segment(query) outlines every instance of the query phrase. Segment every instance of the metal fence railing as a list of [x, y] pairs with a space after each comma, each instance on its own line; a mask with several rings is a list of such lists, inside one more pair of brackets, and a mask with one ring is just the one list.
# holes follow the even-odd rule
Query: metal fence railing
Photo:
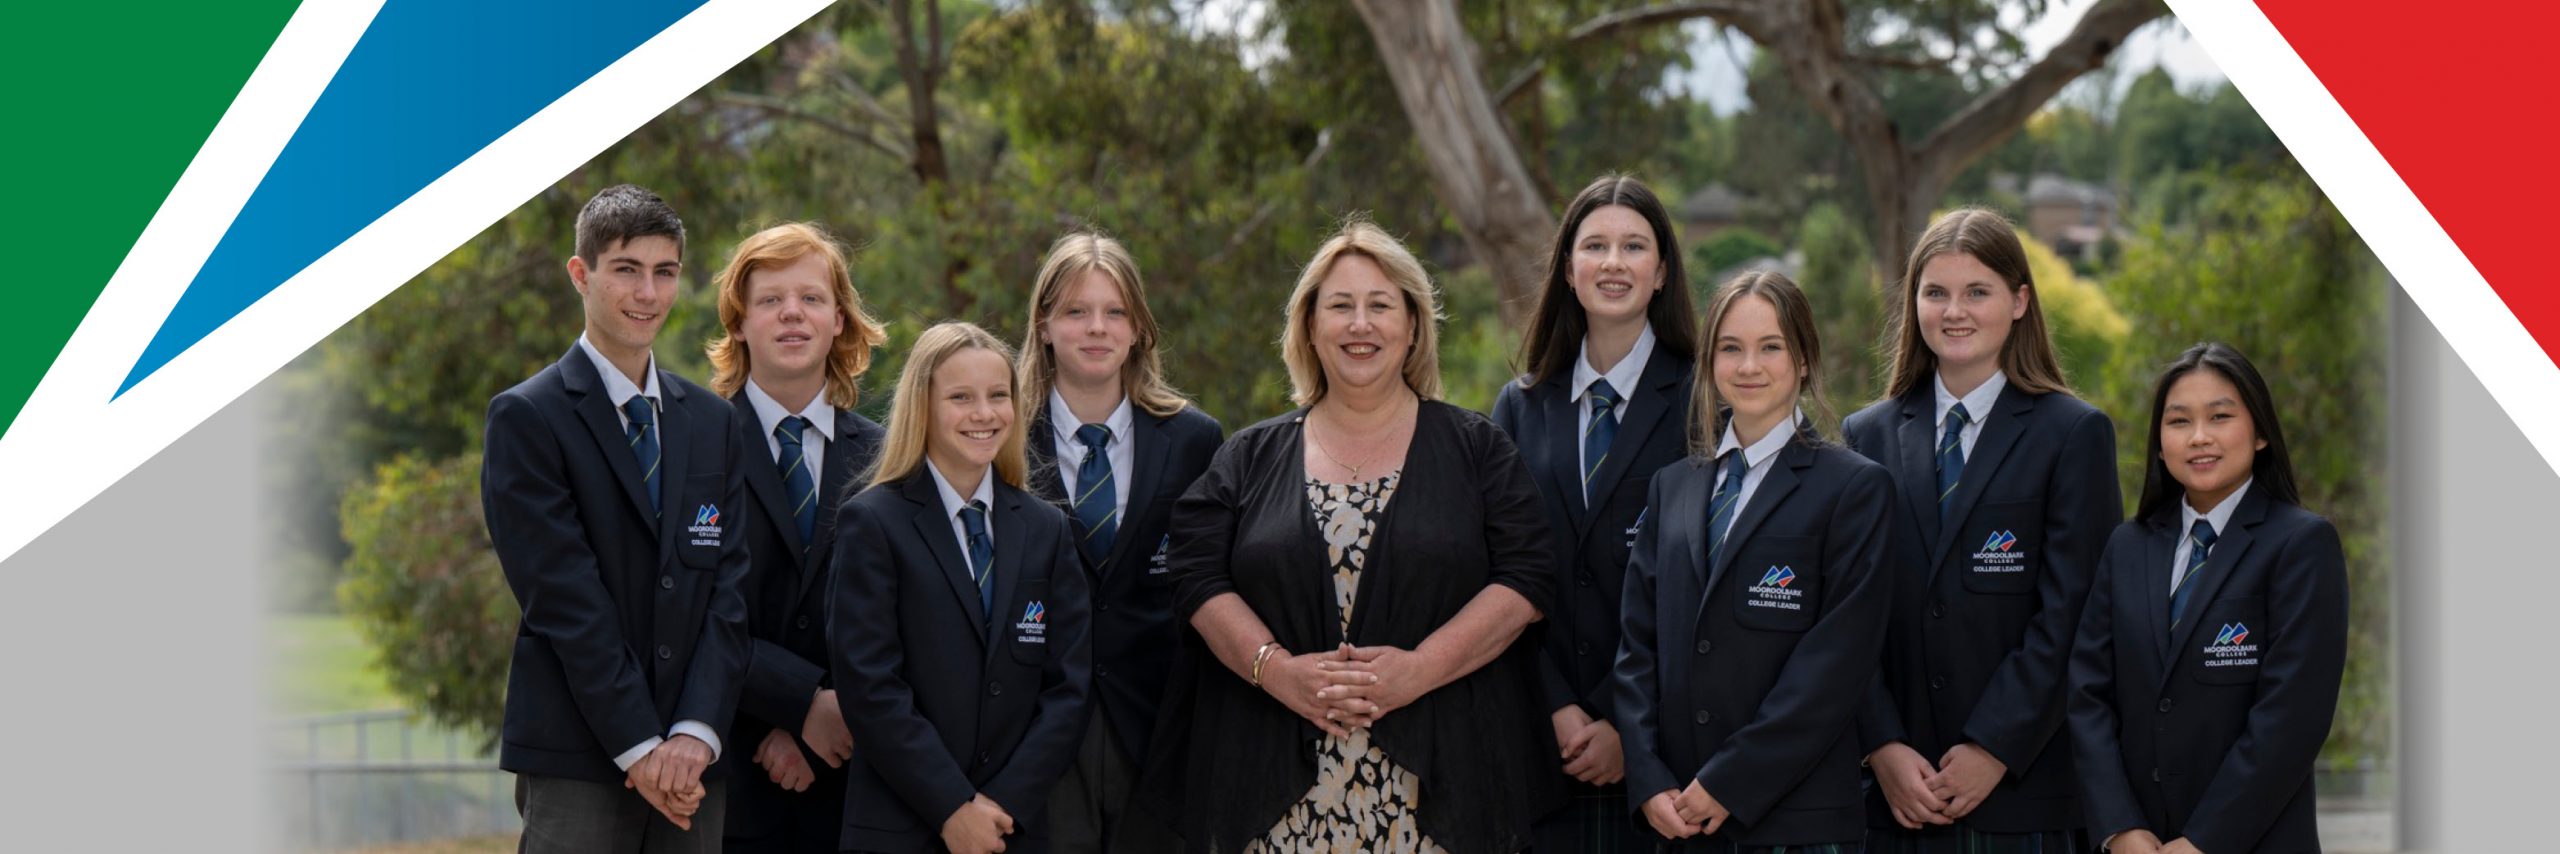
[[484, 748], [479, 737], [434, 726], [401, 710], [294, 717], [269, 725], [269, 768], [280, 813], [279, 841], [292, 850], [332, 850], [395, 843], [510, 834], [520, 831], [521, 821], [513, 804], [513, 776], [498, 769], [494, 753]]

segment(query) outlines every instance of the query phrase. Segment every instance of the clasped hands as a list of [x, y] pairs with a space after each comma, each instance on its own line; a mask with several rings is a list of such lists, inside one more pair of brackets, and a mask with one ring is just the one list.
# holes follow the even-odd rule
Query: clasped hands
[[1440, 682], [1437, 668], [1422, 654], [1390, 646], [1355, 647], [1345, 644], [1325, 652], [1275, 656], [1265, 663], [1260, 686], [1290, 709], [1330, 735], [1347, 738], [1354, 729], [1371, 727], [1386, 714], [1409, 705]]
[[1894, 742], [1877, 749], [1869, 756], [1869, 765], [1882, 789], [1897, 823], [1907, 829], [1918, 829], [1925, 825], [1948, 825], [1979, 807], [2006, 773], [2007, 766], [1978, 745], [1968, 742], [1949, 748], [1934, 769], [1926, 759], [1906, 744]]
[[769, 779], [786, 790], [797, 792], [805, 791], [815, 782], [816, 774], [798, 748], [802, 742], [830, 768], [839, 768], [851, 758], [853, 743], [833, 689], [821, 689], [814, 695], [797, 742], [789, 731], [779, 728], [769, 731], [754, 753], [753, 761], [767, 772]]
[[667, 738], [627, 769], [625, 785], [638, 791], [649, 804], [680, 829], [691, 830], [691, 817], [698, 811], [707, 792], [700, 779], [702, 772], [714, 760], [709, 745], [692, 735], [678, 734]]
[[1730, 816], [1729, 810], [1706, 791], [1699, 781], [1692, 779], [1684, 790], [1664, 790], [1655, 794], [1643, 804], [1643, 814], [1654, 831], [1668, 840], [1714, 834]]

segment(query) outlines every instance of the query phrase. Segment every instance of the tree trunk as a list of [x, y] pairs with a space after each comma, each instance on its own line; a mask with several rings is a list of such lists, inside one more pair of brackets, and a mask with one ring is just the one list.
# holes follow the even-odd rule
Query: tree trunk
[[1470, 251], [1498, 283], [1504, 324], [1519, 329], [1534, 306], [1556, 220], [1504, 125], [1475, 62], [1473, 44], [1461, 26], [1453, 0], [1354, 0], [1388, 70], [1433, 177], [1437, 196], [1458, 224]]
[[[944, 229], [954, 224], [950, 170], [941, 139], [937, 101], [938, 83], [947, 66], [938, 0], [924, 0], [925, 33], [918, 39], [913, 0], [891, 0], [886, 5], [895, 30], [896, 58], [909, 95], [911, 168]], [[969, 255], [957, 241], [946, 236], [943, 248], [945, 262], [941, 278], [948, 316], [966, 317], [975, 299], [960, 284], [970, 267]]]

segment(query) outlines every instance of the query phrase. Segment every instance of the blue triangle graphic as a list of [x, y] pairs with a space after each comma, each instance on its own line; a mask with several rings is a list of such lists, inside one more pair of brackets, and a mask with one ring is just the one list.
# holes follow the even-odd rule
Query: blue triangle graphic
[[119, 396], [329, 251], [537, 112], [700, 6], [699, 0], [387, 0], [115, 393]]

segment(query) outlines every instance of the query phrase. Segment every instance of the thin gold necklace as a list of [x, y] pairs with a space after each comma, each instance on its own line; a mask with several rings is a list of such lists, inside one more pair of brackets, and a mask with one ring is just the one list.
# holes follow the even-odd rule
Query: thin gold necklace
[[[1351, 464], [1332, 454], [1322, 441], [1315, 436], [1315, 431], [1310, 429], [1305, 431], [1305, 435], [1321, 454], [1336, 465], [1349, 470], [1353, 483], [1366, 482], [1361, 473], [1365, 464], [1359, 465]], [[1374, 455], [1370, 462], [1375, 463]]]

